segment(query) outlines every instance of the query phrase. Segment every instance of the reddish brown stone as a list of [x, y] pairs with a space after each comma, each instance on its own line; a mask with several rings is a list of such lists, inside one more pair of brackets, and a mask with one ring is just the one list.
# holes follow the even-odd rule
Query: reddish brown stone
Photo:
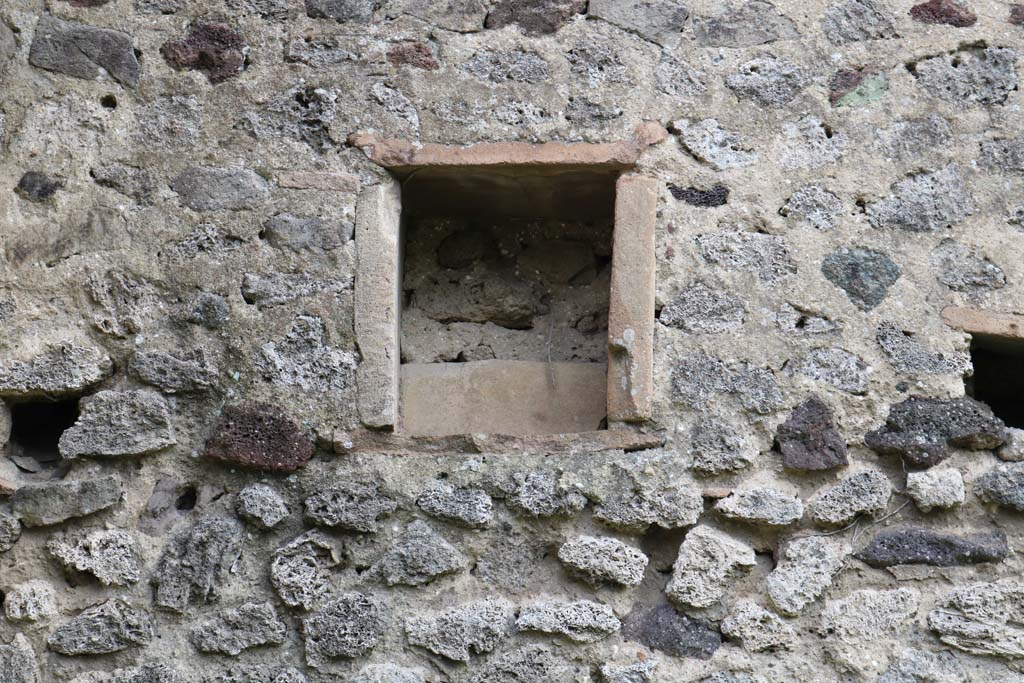
[[425, 44], [417, 41], [406, 41], [393, 45], [387, 52], [387, 58], [390, 63], [395, 66], [407, 65], [426, 70], [437, 70], [439, 66], [438, 62]]
[[219, 83], [239, 74], [245, 66], [245, 53], [246, 45], [241, 34], [226, 25], [200, 23], [192, 26], [188, 34], [180, 40], [166, 42], [160, 49], [161, 54], [170, 66], [177, 70], [193, 69], [203, 72], [211, 83]]
[[787, 420], [778, 428], [776, 442], [783, 458], [784, 467], [792, 470], [815, 471], [830, 469], [848, 464], [846, 443], [834, 425], [831, 410], [822, 400], [816, 397], [811, 397], [796, 408]]
[[829, 98], [830, 104], [834, 105], [845, 96], [860, 86], [864, 79], [873, 72], [864, 67], [860, 67], [853, 69], [842, 69], [836, 72], [829, 81]]
[[1010, 11], [1008, 21], [1012, 24], [1019, 26], [1024, 26], [1024, 4], [1014, 4], [1010, 6]]
[[77, 7], [83, 7], [88, 8], [101, 6], [107, 4], [111, 0], [64, 0], [72, 6]]
[[265, 471], [292, 472], [302, 467], [314, 455], [315, 447], [311, 434], [294, 421], [283, 415], [273, 406], [258, 402], [226, 407], [213, 434], [206, 442], [204, 456], [209, 458]]
[[969, 27], [976, 23], [977, 17], [972, 11], [954, 0], [930, 0], [912, 7], [909, 13], [912, 18], [918, 22], [930, 24], [944, 24], [959, 27]]
[[555, 33], [576, 15], [585, 12], [587, 4], [586, 0], [501, 0], [486, 17], [485, 27], [489, 29], [501, 28], [510, 24], [517, 24], [526, 33], [532, 35]]

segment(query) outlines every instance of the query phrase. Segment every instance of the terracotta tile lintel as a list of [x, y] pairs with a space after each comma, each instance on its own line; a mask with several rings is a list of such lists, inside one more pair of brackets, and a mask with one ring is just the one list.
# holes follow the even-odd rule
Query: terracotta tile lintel
[[357, 132], [349, 136], [348, 143], [361, 149], [370, 160], [388, 169], [399, 171], [427, 166], [472, 167], [505, 166], [601, 166], [609, 168], [628, 168], [633, 167], [647, 147], [666, 139], [668, 133], [658, 122], [648, 121], [637, 126], [631, 139], [609, 143], [577, 143], [547, 142], [543, 143], [509, 142], [481, 143], [465, 146], [447, 145], [377, 137], [374, 133]]
[[984, 335], [1008, 339], [1024, 340], [1024, 315], [1009, 313], [1001, 313], [968, 307], [949, 306], [943, 309], [942, 316], [947, 325], [973, 334]]

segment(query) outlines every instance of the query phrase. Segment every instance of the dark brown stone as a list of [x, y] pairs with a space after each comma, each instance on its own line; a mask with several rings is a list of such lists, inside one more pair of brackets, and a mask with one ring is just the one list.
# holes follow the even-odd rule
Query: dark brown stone
[[1009, 18], [1008, 19], [1009, 23], [1019, 26], [1024, 26], [1024, 4], [1015, 4], [1010, 6]]
[[683, 188], [670, 183], [668, 187], [669, 191], [675, 199], [683, 201], [693, 206], [705, 208], [722, 206], [727, 203], [730, 190], [723, 185], [716, 185], [706, 190], [697, 188], [692, 186]]
[[784, 467], [788, 469], [810, 471], [818, 471], [848, 465], [847, 447], [844, 439], [835, 427], [831, 409], [819, 397], [811, 397], [795, 408], [789, 418], [777, 430], [776, 443], [782, 455]]
[[106, 4], [110, 2], [110, 0], [63, 0], [66, 2], [75, 7], [86, 7], [84, 8], [98, 7]]
[[209, 458], [266, 471], [292, 472], [302, 467], [314, 454], [315, 445], [311, 435], [296, 422], [282, 415], [273, 405], [257, 403], [226, 407], [213, 434], [206, 443], [204, 455]]
[[406, 41], [395, 44], [387, 51], [387, 58], [390, 63], [395, 66], [407, 65], [426, 70], [439, 70], [439, 64], [429, 49], [424, 43], [416, 41]]
[[836, 72], [829, 81], [829, 98], [830, 104], [834, 105], [840, 100], [848, 94], [859, 87], [866, 78], [874, 73], [874, 70], [866, 67], [860, 67], [852, 69], [842, 69]]
[[35, 171], [27, 171], [21, 178], [15, 190], [21, 196], [31, 201], [38, 202], [43, 202], [53, 197], [64, 185], [63, 180]]
[[159, 51], [170, 66], [177, 70], [193, 69], [203, 72], [211, 83], [219, 83], [239, 74], [245, 66], [245, 51], [246, 45], [242, 35], [227, 25], [198, 23], [192, 26], [188, 34], [183, 39], [165, 42]]
[[976, 24], [977, 16], [972, 11], [963, 5], [952, 0], [930, 0], [913, 6], [909, 12], [911, 17], [918, 22], [930, 24], [944, 24], [956, 27], [968, 27]]
[[501, 0], [486, 17], [485, 28], [496, 29], [515, 23], [526, 33], [532, 35], [555, 33], [576, 15], [584, 12], [587, 5], [586, 0]]

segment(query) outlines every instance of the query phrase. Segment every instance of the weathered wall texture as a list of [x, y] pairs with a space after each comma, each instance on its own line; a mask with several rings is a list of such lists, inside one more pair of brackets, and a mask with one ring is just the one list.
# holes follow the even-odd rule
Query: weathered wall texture
[[[0, 465], [0, 683], [143, 683], [452, 682], [976, 683], [1024, 681], [1024, 586], [1022, 570], [1024, 468], [999, 419], [963, 397], [969, 337], [943, 323], [941, 309], [958, 303], [1007, 312], [1024, 310], [1024, 121], [1019, 84], [1024, 7], [999, 1], [809, 0], [715, 2], [650, 0], [4, 0], [0, 10], [0, 397], [14, 407], [43, 397], [82, 397], [77, 422], [60, 436], [60, 461], [36, 458], [19, 425]], [[664, 447], [633, 452], [471, 452], [464, 440], [447, 452], [397, 457], [365, 449], [354, 396], [360, 352], [353, 335], [354, 226], [358, 192], [387, 177], [347, 136], [357, 131], [429, 142], [626, 140], [642, 121], [659, 121], [671, 134], [644, 154], [638, 169], [659, 181], [655, 433], [663, 429]]]

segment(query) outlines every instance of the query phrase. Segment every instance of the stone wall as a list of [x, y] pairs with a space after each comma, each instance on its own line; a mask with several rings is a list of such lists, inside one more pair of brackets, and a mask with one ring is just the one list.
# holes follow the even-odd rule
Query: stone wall
[[[1024, 581], [1020, 580], [1024, 483], [1020, 434], [964, 394], [970, 336], [942, 317], [950, 305], [1012, 314], [1024, 311], [1024, 136], [1019, 76], [1024, 45], [1024, 6], [986, 0], [705, 1], [649, 0], [7, 0], [0, 7], [0, 437], [0, 683], [424, 683], [704, 682], [715, 683], [1019, 683], [1024, 680]], [[360, 350], [352, 324], [357, 196], [388, 178], [351, 134], [459, 145], [491, 141], [616, 143], [645, 121], [669, 132], [641, 156], [636, 170], [659, 181], [654, 418], [636, 430], [570, 440], [472, 437], [401, 442], [361, 426], [356, 398]]]

